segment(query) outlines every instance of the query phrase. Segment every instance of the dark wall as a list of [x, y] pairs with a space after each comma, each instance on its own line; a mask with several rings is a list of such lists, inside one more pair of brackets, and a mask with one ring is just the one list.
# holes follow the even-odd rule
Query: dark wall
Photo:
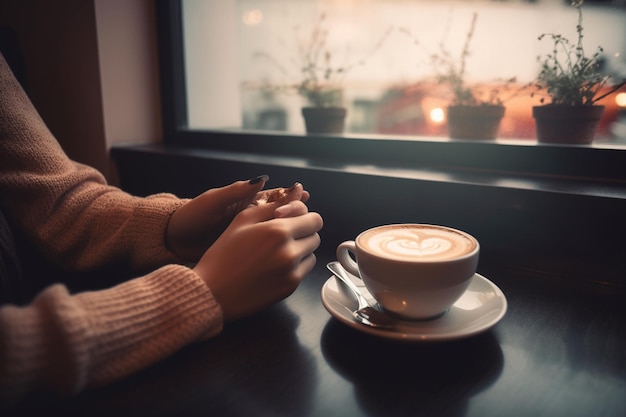
[[70, 157], [95, 167], [106, 174], [108, 170], [102, 113], [103, 114], [94, 1], [66, 0], [52, 2], [44, 0], [1, 0], [0, 5], [0, 27], [14, 36], [13, 47], [18, 47], [22, 66], [19, 72], [24, 87], [37, 110]]
[[156, 38], [156, 23], [153, 0], [0, 0], [0, 49], [9, 52], [10, 63], [38, 111], [67, 154], [74, 160], [93, 166], [104, 174], [110, 182], [116, 183], [116, 176], [109, 157], [110, 145], [122, 143], [157, 143], [162, 138]]

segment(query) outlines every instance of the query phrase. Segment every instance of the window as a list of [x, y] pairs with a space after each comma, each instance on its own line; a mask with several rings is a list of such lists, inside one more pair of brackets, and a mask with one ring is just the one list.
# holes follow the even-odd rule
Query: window
[[[512, 98], [497, 141], [473, 142], [448, 139], [436, 109], [445, 106], [445, 98], [434, 84], [423, 83], [431, 72], [429, 56], [441, 52], [440, 45], [459, 55], [467, 36], [474, 12], [477, 16], [467, 71], [479, 82], [515, 77], [520, 86], [532, 78], [537, 69], [536, 55], [547, 52], [536, 37], [543, 32], [558, 32], [575, 39], [576, 12], [562, 0], [524, 1], [474, 1], [374, 0], [365, 1], [301, 0], [226, 0], [218, 2], [202, 0], [157, 1], [164, 86], [164, 113], [167, 143], [206, 147], [219, 150], [267, 153], [314, 158], [333, 158], [343, 162], [378, 163], [396, 166], [435, 165], [465, 169], [496, 170], [575, 177], [625, 179], [626, 110], [612, 96], [596, 142], [590, 147], [536, 145], [528, 95]], [[341, 65], [351, 67], [344, 80], [343, 102], [349, 105], [346, 134], [306, 137], [300, 110], [304, 100], [296, 94], [283, 94], [281, 88], [291, 85], [299, 67], [290, 61], [298, 52], [297, 36], [308, 36], [322, 18], [328, 26], [328, 47]], [[606, 52], [605, 69], [617, 75], [626, 73], [626, 7], [610, 1], [585, 2], [585, 45], [602, 45]]]
[[[448, 96], [433, 80], [437, 71], [431, 58], [449, 53], [453, 64], [459, 66], [462, 51], [475, 14], [476, 19], [465, 64], [468, 83], [500, 83], [515, 76], [517, 85], [503, 95], [508, 108], [499, 133], [500, 138], [534, 138], [534, 124], [529, 109], [539, 101], [527, 93], [514, 95], [517, 88], [532, 81], [538, 72], [537, 56], [550, 52], [552, 43], [536, 39], [542, 33], [561, 33], [572, 40], [576, 39], [577, 11], [565, 1], [520, 2], [468, 1], [339, 1], [235, 0], [213, 2], [198, 0], [182, 0], [182, 11], [188, 126], [193, 129], [237, 129], [268, 130], [304, 133], [304, 127], [300, 109], [307, 103], [292, 87], [302, 83], [303, 54], [318, 54], [320, 69], [343, 71], [330, 77], [342, 86], [343, 104], [349, 107], [347, 133], [395, 134], [445, 136], [444, 110]], [[610, 5], [596, 5], [584, 9], [585, 44], [588, 50], [602, 45], [605, 70], [622, 78], [626, 73], [626, 9]], [[603, 101], [607, 108], [598, 136], [599, 141], [608, 142], [626, 138], [624, 120], [619, 120], [616, 96]]]

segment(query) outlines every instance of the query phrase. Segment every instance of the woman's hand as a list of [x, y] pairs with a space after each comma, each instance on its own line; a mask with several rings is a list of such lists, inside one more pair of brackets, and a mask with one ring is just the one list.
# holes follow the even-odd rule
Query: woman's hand
[[253, 314], [290, 295], [315, 265], [316, 259], [314, 252], [320, 244], [320, 238], [317, 232], [322, 229], [323, 221], [319, 214], [308, 212], [307, 206], [300, 200], [292, 200], [287, 203], [280, 201], [250, 207], [239, 213], [224, 232], [202, 257], [194, 269], [205, 281], [222, 308], [225, 321], [231, 321]]
[[[190, 261], [197, 261], [211, 244], [217, 239], [237, 214], [256, 200], [270, 194], [273, 190], [262, 190], [269, 177], [266, 176], [261, 176], [249, 181], [239, 181], [227, 186], [209, 190], [188, 202], [172, 214], [166, 232], [166, 246], [180, 258]], [[307, 201], [309, 193], [303, 190], [302, 185], [296, 184], [289, 189], [289, 194], [281, 200], [285, 203], [289, 201], [298, 200]]]

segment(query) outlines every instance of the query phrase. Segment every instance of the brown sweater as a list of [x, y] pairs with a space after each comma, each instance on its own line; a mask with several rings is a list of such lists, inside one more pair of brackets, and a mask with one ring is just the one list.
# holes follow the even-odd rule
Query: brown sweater
[[69, 160], [32, 105], [0, 53], [0, 207], [10, 222], [50, 259], [68, 270], [83, 271], [106, 265], [114, 265], [133, 271], [150, 269], [155, 271], [106, 290], [71, 294], [62, 283], [47, 287], [27, 306], [0, 306], [0, 405], [15, 401], [26, 393], [36, 391], [52, 391], [67, 395], [88, 387], [103, 385], [125, 377], [162, 359], [191, 342], [220, 333], [222, 326], [222, 311], [205, 283], [190, 269], [182, 264], [164, 245], [165, 229], [170, 216], [184, 201], [171, 195], [161, 194], [143, 198], [134, 197], [106, 184], [104, 178], [96, 170]]

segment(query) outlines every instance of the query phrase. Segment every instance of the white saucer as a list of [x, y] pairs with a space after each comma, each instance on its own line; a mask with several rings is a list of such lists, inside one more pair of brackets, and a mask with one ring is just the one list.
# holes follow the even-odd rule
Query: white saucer
[[[355, 329], [377, 336], [386, 338], [420, 342], [454, 340], [471, 336], [487, 330], [499, 322], [506, 312], [507, 308], [507, 301], [501, 290], [493, 283], [479, 274], [475, 274], [468, 288], [462, 297], [443, 315], [435, 319], [423, 321], [402, 321], [398, 330], [390, 330], [371, 327], [355, 321], [351, 313], [357, 308], [357, 302], [351, 294], [332, 276], [326, 281], [321, 291], [321, 301], [330, 314], [343, 323]], [[363, 286], [362, 291], [368, 291]]]

